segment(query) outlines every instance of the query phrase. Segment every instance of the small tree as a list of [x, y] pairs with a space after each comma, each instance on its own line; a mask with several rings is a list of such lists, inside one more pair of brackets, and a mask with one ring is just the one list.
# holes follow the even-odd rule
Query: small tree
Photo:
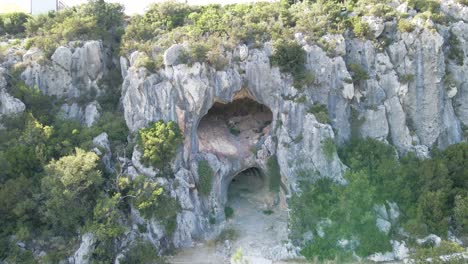
[[182, 136], [180, 130], [175, 122], [171, 121], [166, 123], [161, 120], [159, 122], [153, 123], [147, 128], [142, 128], [139, 132], [138, 144], [143, 153], [141, 160], [146, 165], [150, 165], [160, 169], [165, 176], [169, 175], [170, 171], [170, 162], [175, 157], [178, 146], [182, 143]]
[[87, 152], [76, 147], [75, 154], [63, 157], [56, 161], [52, 161], [46, 167], [47, 176], [42, 179], [42, 189], [46, 198], [45, 205], [45, 216], [49, 223], [58, 231], [74, 232], [76, 227], [85, 223], [92, 215], [93, 209], [99, 189], [103, 181], [101, 172], [97, 169], [99, 158], [94, 152]]

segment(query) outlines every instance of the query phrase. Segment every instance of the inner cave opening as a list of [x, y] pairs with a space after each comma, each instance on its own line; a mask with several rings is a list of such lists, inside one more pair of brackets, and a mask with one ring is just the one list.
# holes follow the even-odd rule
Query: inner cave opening
[[287, 238], [287, 211], [278, 206], [278, 195], [270, 191], [268, 180], [269, 175], [264, 174], [262, 170], [256, 167], [252, 167], [241, 172], [234, 176], [229, 184], [227, 201], [225, 205], [225, 215], [227, 219], [225, 228], [229, 230], [235, 230], [239, 237], [232, 243], [233, 248], [242, 248], [243, 252], [248, 255], [261, 255], [264, 248], [272, 249], [284, 242]]
[[227, 104], [215, 103], [212, 107], [199, 123], [198, 130], [199, 151], [206, 152], [228, 156], [236, 156], [241, 158], [252, 154], [252, 150], [263, 136], [268, 134], [270, 130], [273, 117], [271, 110], [267, 107], [249, 98], [241, 98]]

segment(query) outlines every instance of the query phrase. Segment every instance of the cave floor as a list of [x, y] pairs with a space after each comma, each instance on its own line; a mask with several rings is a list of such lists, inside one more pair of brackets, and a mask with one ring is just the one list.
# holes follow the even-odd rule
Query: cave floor
[[244, 257], [251, 260], [249, 263], [267, 264], [268, 263], [297, 263], [292, 261], [283, 262], [270, 260], [284, 244], [287, 240], [287, 211], [275, 207], [269, 210], [272, 199], [267, 187], [261, 186], [262, 183], [250, 177], [250, 180], [240, 179], [231, 183], [229, 189], [227, 206], [231, 207], [234, 212], [233, 216], [225, 223], [224, 230], [229, 230], [237, 234], [237, 238], [227, 242], [223, 239], [218, 239], [199, 244], [192, 248], [184, 249], [177, 253], [169, 262], [176, 264], [182, 264], [191, 263], [195, 264], [224, 263], [229, 263], [231, 254], [233, 254], [240, 248]]

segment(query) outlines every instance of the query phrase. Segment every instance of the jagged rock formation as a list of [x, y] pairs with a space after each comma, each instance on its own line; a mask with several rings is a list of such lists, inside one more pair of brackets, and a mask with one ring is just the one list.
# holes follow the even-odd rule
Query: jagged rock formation
[[0, 118], [4, 115], [9, 115], [23, 112], [25, 110], [25, 106], [23, 102], [20, 101], [20, 100], [13, 97], [7, 92], [6, 88], [7, 86], [7, 82], [5, 76], [5, 69], [0, 67]]
[[[328, 139], [340, 144], [348, 141], [352, 136], [371, 137], [394, 145], [401, 155], [412, 151], [423, 157], [428, 157], [430, 148], [436, 147], [443, 148], [463, 140], [468, 120], [468, 14], [468, 8], [447, 0], [442, 5], [442, 10], [459, 21], [446, 26], [434, 25], [438, 30], [429, 29], [421, 20], [413, 32], [399, 32], [395, 21], [385, 22], [375, 17], [365, 17], [375, 37], [384, 36], [392, 41], [384, 47], [375, 41], [352, 38], [347, 35], [327, 35], [322, 38], [336, 44], [328, 50], [307, 43], [301, 34], [296, 34], [296, 41], [302, 45], [307, 54], [306, 68], [315, 76], [314, 82], [302, 91], [294, 88], [292, 77], [271, 66], [272, 43], [266, 41], [260, 49], [241, 45], [223, 55], [231, 62], [220, 72], [206, 63], [180, 64], [178, 58], [187, 47], [178, 43], [166, 51], [164, 59], [165, 66], [154, 73], [136, 65], [140, 54], [136, 51], [128, 57], [120, 57], [120, 66], [123, 80], [121, 101], [127, 126], [133, 132], [158, 119], [177, 121], [184, 136], [184, 142], [173, 164], [174, 179], [157, 179], [177, 199], [182, 209], [177, 218], [177, 229], [169, 236], [157, 220], [146, 221], [132, 208], [132, 226], [127, 238], [131, 240], [137, 229], [136, 224], [146, 225], [148, 231], [144, 234], [156, 245], [172, 244], [176, 247], [192, 246], [194, 239], [205, 238], [215, 229], [209, 222], [209, 216], [222, 222], [228, 184], [240, 172], [253, 166], [267, 172], [267, 159], [277, 157], [282, 180], [281, 200], [298, 190], [298, 177], [328, 177], [343, 183], [342, 173], [347, 169], [335, 152], [328, 157], [323, 150]], [[48, 62], [39, 50], [29, 50], [21, 57], [11, 52], [1, 65], [5, 67], [20, 63], [25, 67], [20, 77], [30, 86], [37, 86], [43, 93], [65, 99], [61, 109], [64, 117], [78, 120], [89, 127], [99, 119], [100, 106], [94, 99], [105, 91], [98, 83], [117, 63], [99, 41], [89, 41], [58, 48]], [[249, 98], [267, 107], [273, 113], [270, 129], [258, 138], [255, 151], [223, 155], [200, 150], [198, 131], [200, 122], [216, 102], [226, 104], [242, 98]], [[22, 112], [25, 108], [23, 103], [6, 92], [6, 81], [0, 69], [0, 115]], [[207, 160], [215, 175], [211, 194], [205, 197], [199, 193], [198, 164], [199, 160]], [[156, 178], [157, 170], [143, 166], [139, 160], [141, 153], [135, 148], [131, 161], [122, 158], [128, 174], [135, 176], [140, 174]], [[451, 34], [456, 35], [465, 58], [462, 65], [448, 58], [448, 40]], [[107, 170], [112, 170], [107, 134], [102, 134], [94, 140], [95, 145], [103, 149], [103, 155]], [[321, 123], [310, 109], [313, 104], [326, 105], [330, 123]], [[369, 79], [353, 80], [352, 64], [359, 64], [368, 75]], [[77, 98], [90, 95], [91, 100], [83, 105], [77, 104]], [[382, 228], [387, 228], [389, 220], [383, 217]], [[83, 237], [85, 244], [91, 243], [91, 237]], [[75, 259], [82, 258], [83, 253], [77, 252]], [[395, 241], [394, 248], [402, 248]]]
[[[428, 156], [430, 147], [444, 148], [463, 139], [462, 124], [466, 124], [467, 99], [466, 60], [463, 65], [457, 65], [447, 58], [447, 41], [450, 31], [458, 37], [466, 55], [467, 23], [460, 21], [438, 31], [424, 27], [422, 21], [413, 33], [403, 33], [396, 31], [396, 23], [368, 18], [375, 36], [383, 34], [394, 41], [383, 49], [373, 41], [349, 38], [339, 35], [328, 35], [324, 37], [337, 43], [335, 50], [326, 51], [319, 47], [305, 43], [301, 34], [296, 34], [296, 41], [302, 44], [307, 53], [307, 67], [315, 76], [315, 83], [301, 92], [293, 87], [291, 78], [270, 65], [269, 57], [272, 53], [271, 43], [266, 43], [260, 49], [250, 49], [246, 46], [238, 46], [234, 51], [224, 55], [232, 61], [223, 71], [217, 71], [205, 64], [196, 63], [191, 67], [177, 63], [177, 57], [185, 46], [176, 44], [165, 53], [165, 68], [152, 73], [143, 68], [133, 67], [139, 53], [131, 54], [131, 59], [121, 58], [121, 62], [128, 66], [123, 86], [122, 101], [128, 127], [134, 131], [155, 120], [174, 120], [178, 122], [185, 136], [184, 145], [174, 166], [177, 176], [187, 183], [184, 191], [177, 194], [179, 199], [185, 201], [174, 240], [177, 246], [190, 245], [191, 239], [206, 231], [207, 225], [206, 215], [211, 212], [218, 216], [225, 201], [221, 190], [225, 190], [229, 180], [239, 172], [249, 167], [258, 167], [265, 170], [265, 160], [272, 155], [277, 155], [286, 194], [297, 189], [297, 176], [306, 172], [316, 177], [325, 176], [341, 181], [341, 173], [346, 169], [335, 154], [331, 160], [326, 158], [322, 150], [323, 142], [329, 137], [340, 143], [348, 141], [354, 132], [363, 137], [371, 137], [393, 144], [401, 154], [412, 151], [423, 157]], [[260, 144], [258, 152], [238, 160], [199, 151], [197, 127], [201, 119], [216, 102], [228, 103], [243, 97], [248, 97], [268, 107], [273, 113], [272, 129]], [[214, 190], [209, 199], [199, 196], [193, 184], [197, 185], [196, 163], [201, 159], [207, 159], [217, 175]], [[308, 109], [314, 103], [326, 105], [331, 124], [321, 124]], [[350, 64], [360, 64], [370, 79], [351, 82]], [[445, 80], [447, 75], [453, 76], [454, 83], [451, 87]]]

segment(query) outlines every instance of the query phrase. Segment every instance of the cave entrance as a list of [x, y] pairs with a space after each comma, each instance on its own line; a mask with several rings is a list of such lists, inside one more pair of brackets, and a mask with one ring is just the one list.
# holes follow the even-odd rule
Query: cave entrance
[[265, 175], [257, 168], [249, 168], [236, 175], [232, 180], [228, 188], [228, 197], [227, 206], [232, 206], [239, 207], [238, 204], [244, 199], [254, 203], [260, 209], [266, 209], [272, 204], [268, 204], [268, 197], [272, 195], [269, 192]]
[[268, 257], [275, 254], [275, 248], [278, 248], [288, 238], [287, 225], [287, 211], [278, 206], [278, 195], [269, 191], [268, 175], [266, 175], [258, 168], [254, 167], [243, 171], [236, 175], [231, 181], [228, 187], [228, 198], [226, 203], [225, 212], [227, 219], [226, 228], [237, 231], [238, 236], [237, 240], [233, 241], [232, 248], [242, 248], [244, 254], [252, 256], [261, 256]]
[[240, 159], [252, 155], [253, 150], [261, 138], [269, 133], [273, 117], [271, 110], [267, 107], [249, 98], [241, 98], [227, 104], [215, 103], [205, 116], [201, 119], [198, 130], [199, 151], [212, 153], [225, 156], [234, 156]]

